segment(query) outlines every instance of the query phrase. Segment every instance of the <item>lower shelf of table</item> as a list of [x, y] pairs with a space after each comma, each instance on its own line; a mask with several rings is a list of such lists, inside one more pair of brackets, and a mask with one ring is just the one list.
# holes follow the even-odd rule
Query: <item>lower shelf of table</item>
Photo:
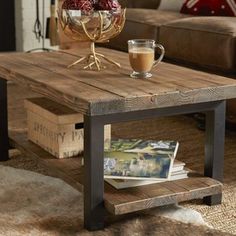
[[[206, 177], [194, 174], [186, 179], [172, 181], [149, 185], [118, 190], [117, 190], [105, 182], [104, 202], [106, 209], [111, 213], [117, 215], [123, 214], [160, 206], [204, 197], [222, 193], [222, 185], [219, 181]], [[10, 145], [33, 157], [38, 158], [46, 165], [50, 167], [57, 177], [59, 177], [72, 186], [81, 191], [83, 190], [83, 176], [82, 158], [57, 159], [38, 146], [27, 140], [26, 134], [16, 134], [12, 133], [10, 137]]]

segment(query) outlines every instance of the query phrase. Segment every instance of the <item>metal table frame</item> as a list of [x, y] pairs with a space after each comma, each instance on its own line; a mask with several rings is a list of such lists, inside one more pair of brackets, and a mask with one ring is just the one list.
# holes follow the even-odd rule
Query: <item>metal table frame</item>
[[[224, 99], [223, 101], [216, 101], [201, 103], [154, 109], [104, 115], [92, 116], [84, 115], [84, 163], [85, 167], [84, 200], [84, 225], [86, 229], [91, 230], [104, 229], [104, 223], [105, 211], [103, 195], [104, 195], [104, 177], [103, 162], [104, 140], [104, 125], [119, 122], [152, 118], [157, 117], [177, 115], [198, 112], [205, 112], [206, 116], [206, 130], [205, 153], [205, 160], [204, 175], [223, 182], [224, 141], [225, 133], [225, 109], [226, 103]], [[8, 134], [7, 100], [7, 81], [0, 78], [0, 155], [0, 161], [5, 161], [9, 159], [8, 152], [9, 147]], [[222, 194], [209, 196], [204, 198], [204, 203], [211, 205], [220, 204], [222, 200]]]

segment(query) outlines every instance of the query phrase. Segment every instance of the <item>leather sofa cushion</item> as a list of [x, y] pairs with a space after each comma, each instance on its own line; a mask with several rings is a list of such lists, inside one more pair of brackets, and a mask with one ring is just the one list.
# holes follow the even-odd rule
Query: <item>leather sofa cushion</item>
[[115, 38], [110, 40], [109, 44], [105, 45], [118, 50], [127, 51], [127, 42], [129, 39], [140, 38], [144, 38], [153, 39], [157, 41], [159, 40], [159, 29], [162, 24], [181, 18], [188, 16], [183, 14], [167, 11], [159, 11], [151, 9], [127, 9], [126, 22], [123, 30], [120, 35]]
[[164, 25], [160, 28], [159, 37], [160, 41], [164, 46], [166, 50], [166, 57], [180, 60], [215, 69], [235, 71], [236, 62], [235, 64], [236, 57], [236, 17], [191, 17], [189, 18], [173, 21]]
[[182, 14], [177, 12], [161, 10], [154, 10], [148, 9], [150, 10], [144, 9], [127, 9], [127, 13], [126, 17], [127, 21], [131, 21], [140, 23], [153, 25], [155, 26], [159, 26], [163, 24], [168, 22], [172, 22], [174, 20], [181, 19], [179, 18], [189, 17], [188, 15]]

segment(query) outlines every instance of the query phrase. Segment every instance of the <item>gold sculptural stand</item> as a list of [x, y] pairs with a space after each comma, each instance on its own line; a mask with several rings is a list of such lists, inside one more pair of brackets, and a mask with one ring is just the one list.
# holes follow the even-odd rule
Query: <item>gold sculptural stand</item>
[[102, 66], [102, 59], [103, 59], [108, 62], [120, 68], [121, 66], [120, 64], [100, 53], [95, 52], [95, 44], [93, 41], [91, 44], [91, 53], [86, 56], [82, 57], [74, 62], [67, 67], [70, 68], [80, 63], [84, 63], [84, 61], [87, 65], [82, 68], [85, 69], [92, 69], [94, 68], [100, 71], [103, 68], [105, 68], [105, 66]]
[[[119, 34], [124, 26], [126, 9], [121, 10], [121, 13], [114, 16], [109, 26], [104, 27], [104, 22], [108, 21], [106, 13], [104, 15], [103, 11], [97, 11], [96, 14], [97, 14], [95, 18], [98, 23], [91, 32], [91, 25], [89, 25], [88, 16], [81, 17], [81, 20], [75, 20], [68, 10], [64, 10], [66, 14], [63, 16], [63, 10], [60, 10], [58, 13], [61, 25], [64, 32], [70, 37], [75, 40], [86, 42], [85, 41], [91, 42], [91, 52], [86, 56], [80, 58], [68, 66], [68, 69], [78, 64], [86, 65], [82, 68], [85, 69], [97, 70], [99, 71], [104, 68], [103, 61], [105, 61], [116, 66], [120, 68], [122, 66], [116, 62], [112, 59], [102, 54], [95, 51], [95, 41], [100, 43], [109, 41], [109, 39]], [[94, 19], [91, 17], [92, 21]]]

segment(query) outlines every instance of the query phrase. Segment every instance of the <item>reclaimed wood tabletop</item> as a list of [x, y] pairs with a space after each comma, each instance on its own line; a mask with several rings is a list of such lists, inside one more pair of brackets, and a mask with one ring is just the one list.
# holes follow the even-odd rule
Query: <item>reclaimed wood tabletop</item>
[[[229, 99], [236, 97], [236, 80], [187, 68], [186, 68], [163, 62], [153, 69], [153, 77], [149, 79], [136, 79], [130, 78], [131, 69], [128, 59], [128, 54], [108, 49], [99, 48], [98, 51], [121, 63], [122, 68], [117, 68], [110, 66], [105, 70], [99, 71], [93, 71], [83, 70], [78, 66], [68, 69], [67, 66], [78, 58], [76, 55], [72, 55], [61, 51], [55, 52], [27, 53], [6, 53], [0, 54], [0, 75], [3, 79], [12, 80], [50, 98], [70, 107], [79, 112], [89, 115], [100, 115], [167, 107], [176, 106]], [[81, 56], [86, 52], [81, 50]]]

